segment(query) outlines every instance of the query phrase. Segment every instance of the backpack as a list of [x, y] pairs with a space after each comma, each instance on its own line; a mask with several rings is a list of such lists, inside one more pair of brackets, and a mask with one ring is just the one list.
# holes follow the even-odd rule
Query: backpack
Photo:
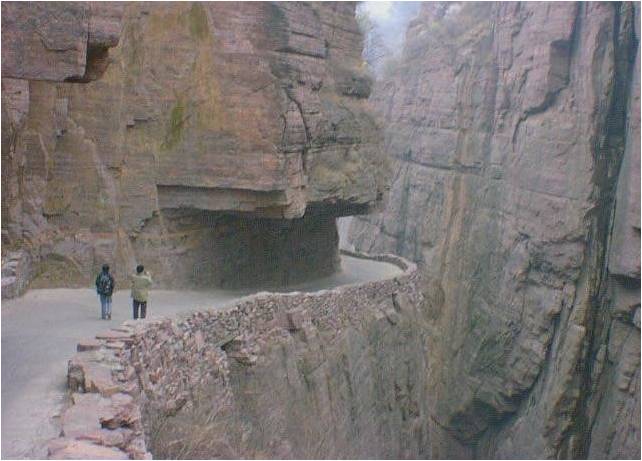
[[110, 275], [103, 272], [100, 274], [98, 282], [98, 289], [99, 293], [107, 295], [112, 293], [113, 287], [113, 281]]

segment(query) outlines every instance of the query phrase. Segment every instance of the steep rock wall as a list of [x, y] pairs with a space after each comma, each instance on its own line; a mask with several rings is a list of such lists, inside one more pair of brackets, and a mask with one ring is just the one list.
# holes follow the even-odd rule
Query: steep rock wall
[[[364, 102], [370, 91], [370, 81], [360, 67], [361, 36], [354, 18], [354, 4], [277, 3], [124, 3], [120, 41], [110, 52], [99, 79], [83, 84], [42, 81], [25, 67], [19, 84], [3, 78], [3, 112], [12, 123], [3, 123], [3, 239], [7, 247], [28, 250], [36, 286], [85, 284], [102, 262], [112, 262], [118, 282], [138, 261], [154, 268], [157, 281], [166, 285], [216, 284], [221, 260], [219, 235], [226, 234], [231, 214], [237, 227], [254, 228], [254, 219], [303, 220], [293, 226], [305, 231], [322, 219], [326, 243], [306, 249], [319, 264], [320, 275], [337, 260], [337, 250], [326, 251], [336, 241], [335, 216], [367, 212], [382, 196], [384, 163], [378, 147], [376, 128]], [[89, 34], [88, 48], [92, 48], [91, 34], [82, 20], [87, 14], [83, 3], [66, 8], [46, 3], [41, 8], [52, 8], [77, 27], [51, 31], [33, 18], [40, 12], [14, 6], [3, 10], [3, 20], [32, 35], [50, 37], [65, 44], [64, 63], [53, 80], [84, 81], [79, 69], [65, 70], [88, 53], [74, 44]], [[11, 42], [7, 37], [9, 56], [28, 56], [38, 39]], [[253, 241], [273, 234], [260, 232], [240, 238], [234, 247], [242, 251]], [[274, 266], [286, 268], [292, 259], [274, 250]], [[291, 247], [302, 247], [307, 236], [291, 232]], [[306, 273], [292, 269], [292, 277]], [[246, 267], [263, 266], [260, 260]]]
[[[2, 297], [13, 297], [24, 293], [33, 277], [32, 263], [39, 258], [37, 243], [31, 245], [37, 229], [44, 231], [46, 223], [41, 210], [48, 158], [32, 153], [29, 143], [36, 140], [22, 132], [30, 112], [30, 82], [37, 80], [56, 82], [71, 81], [82, 84], [100, 77], [109, 63], [109, 49], [117, 45], [119, 41], [123, 9], [121, 3], [70, 2], [66, 4], [47, 2], [3, 2], [2, 7], [2, 160], [3, 164], [2, 173]], [[55, 118], [51, 113], [43, 117]], [[27, 142], [26, 147], [19, 145]]]
[[114, 460], [129, 456], [137, 460], [152, 454], [157, 458], [229, 458], [424, 458], [428, 452], [427, 400], [425, 394], [427, 372], [425, 315], [416, 266], [396, 257], [382, 255], [372, 258], [397, 264], [405, 271], [395, 278], [317, 292], [284, 294], [260, 293], [242, 300], [230, 308], [201, 310], [170, 319], [142, 323], [126, 322], [123, 326], [79, 344], [79, 352], [70, 362], [68, 375], [73, 404], [62, 414], [62, 437], [49, 444], [51, 458], [108, 456]]
[[373, 92], [374, 104], [385, 128], [385, 151], [392, 157], [394, 178], [387, 205], [382, 214], [353, 218], [349, 243], [364, 252], [393, 252], [422, 263], [429, 280], [425, 289], [431, 313], [429, 360], [431, 365], [428, 391], [432, 421], [432, 457], [545, 458], [573, 457], [640, 458], [640, 232], [639, 9], [629, 3], [568, 3], [426, 4], [408, 29], [404, 55]]

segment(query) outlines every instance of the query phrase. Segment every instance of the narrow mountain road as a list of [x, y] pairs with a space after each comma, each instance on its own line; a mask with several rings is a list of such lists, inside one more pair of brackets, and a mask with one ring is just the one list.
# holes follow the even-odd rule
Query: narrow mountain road
[[[2, 327], [1, 345], [2, 369], [1, 458], [46, 458], [45, 442], [58, 435], [59, 429], [56, 418], [66, 399], [66, 363], [73, 354], [79, 340], [92, 337], [98, 333], [131, 318], [131, 303], [128, 290], [117, 291], [113, 296], [112, 321], [100, 321], [100, 305], [94, 289], [43, 289], [31, 291], [20, 298], [3, 302], [1, 311]], [[169, 291], [155, 289], [150, 296], [148, 318], [166, 317], [181, 311], [224, 306], [254, 292], [250, 290]], [[342, 260], [342, 271], [331, 276], [289, 287], [286, 291], [316, 291], [343, 285], [390, 278], [402, 272], [399, 268], [391, 264], [355, 258], [343, 255]]]

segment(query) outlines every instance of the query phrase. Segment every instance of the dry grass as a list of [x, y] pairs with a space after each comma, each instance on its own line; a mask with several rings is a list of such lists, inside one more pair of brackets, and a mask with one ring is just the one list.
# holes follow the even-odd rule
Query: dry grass
[[223, 405], [214, 398], [206, 398], [202, 396], [187, 404], [173, 415], [159, 410], [150, 413], [147, 422], [149, 426], [148, 433], [148, 445], [155, 459], [232, 459], [242, 457], [240, 450], [241, 431], [239, 425], [235, 421], [230, 408]]

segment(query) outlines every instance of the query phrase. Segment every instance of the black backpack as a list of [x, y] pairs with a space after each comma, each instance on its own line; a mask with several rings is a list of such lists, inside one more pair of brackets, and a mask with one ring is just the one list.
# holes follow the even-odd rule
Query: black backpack
[[111, 275], [104, 272], [100, 274], [98, 282], [98, 290], [100, 294], [108, 295], [112, 293], [113, 287], [113, 281]]

